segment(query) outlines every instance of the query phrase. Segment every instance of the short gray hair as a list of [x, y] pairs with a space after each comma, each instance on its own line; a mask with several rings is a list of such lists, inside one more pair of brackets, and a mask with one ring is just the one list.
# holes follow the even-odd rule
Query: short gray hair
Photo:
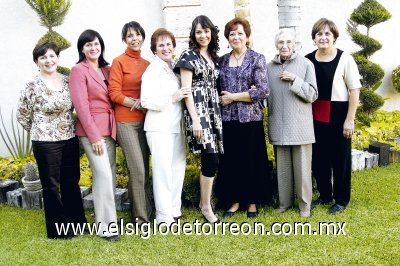
[[284, 34], [288, 34], [293, 37], [292, 38], [294, 45], [296, 42], [296, 35], [294, 30], [290, 28], [281, 28], [277, 34], [275, 36], [275, 46], [277, 46], [280, 35], [281, 37]]

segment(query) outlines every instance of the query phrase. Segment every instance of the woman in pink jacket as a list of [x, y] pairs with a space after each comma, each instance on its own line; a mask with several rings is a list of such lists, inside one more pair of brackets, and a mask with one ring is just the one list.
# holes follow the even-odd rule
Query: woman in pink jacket
[[105, 61], [103, 56], [104, 52], [104, 43], [99, 33], [93, 30], [85, 30], [79, 37], [77, 45], [79, 56], [79, 61], [72, 69], [70, 75], [70, 90], [72, 101], [77, 113], [78, 117], [76, 128], [76, 134], [80, 140], [89, 160], [93, 175], [93, 185], [92, 187], [94, 206], [96, 218], [96, 223], [100, 223], [99, 235], [107, 240], [118, 240], [118, 233], [109, 231], [108, 228], [110, 223], [116, 223], [116, 211], [114, 197], [116, 158], [115, 144], [116, 134], [116, 125], [113, 110], [113, 106], [109, 98], [108, 93], [109, 63]]

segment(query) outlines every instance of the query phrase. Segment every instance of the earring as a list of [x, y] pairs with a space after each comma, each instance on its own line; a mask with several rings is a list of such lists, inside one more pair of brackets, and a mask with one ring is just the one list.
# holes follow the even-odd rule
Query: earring
[[316, 44], [316, 42], [314, 40], [313, 43], [314, 47]]

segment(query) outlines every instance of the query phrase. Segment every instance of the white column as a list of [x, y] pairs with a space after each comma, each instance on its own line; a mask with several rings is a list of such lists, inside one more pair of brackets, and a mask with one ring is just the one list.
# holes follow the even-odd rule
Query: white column
[[188, 43], [191, 26], [193, 20], [196, 16], [201, 15], [201, 0], [164, 0], [163, 12], [164, 14], [164, 22], [165, 28], [174, 33], [177, 45], [175, 52], [176, 56], [179, 56], [183, 50], [188, 48]]
[[300, 8], [300, 0], [278, 0], [277, 2], [278, 6], [278, 10], [279, 28], [291, 28], [295, 31], [297, 43], [296, 41], [296, 50], [301, 50], [300, 34], [301, 9]]

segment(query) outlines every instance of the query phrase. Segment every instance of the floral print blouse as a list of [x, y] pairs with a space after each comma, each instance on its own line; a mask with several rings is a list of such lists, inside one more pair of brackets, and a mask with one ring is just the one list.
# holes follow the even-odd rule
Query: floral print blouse
[[190, 70], [193, 72], [192, 81], [192, 93], [196, 111], [203, 129], [203, 138], [199, 143], [194, 136], [193, 131], [193, 124], [188, 110], [185, 107], [184, 114], [184, 124], [186, 133], [186, 137], [190, 152], [195, 153], [205, 152], [208, 153], [223, 153], [222, 130], [222, 123], [217, 86], [218, 70], [217, 65], [214, 70], [202, 56], [191, 50], [186, 50], [181, 55], [174, 69], [174, 71], [179, 73], [179, 68], [185, 68]]
[[75, 136], [75, 123], [72, 115], [73, 107], [70, 97], [68, 82], [68, 77], [62, 74], [63, 85], [60, 90], [49, 89], [38, 74], [32, 81], [27, 83], [26, 87], [21, 93], [17, 114], [17, 120], [22, 125], [25, 130], [30, 131], [31, 140], [36, 141], [58, 141], [70, 139]]
[[241, 66], [235, 67], [229, 67], [229, 61], [230, 53], [226, 54], [220, 58], [219, 64], [220, 68], [220, 72], [219, 76], [221, 91], [226, 91], [233, 93], [248, 92], [253, 102], [232, 102], [231, 104], [222, 107], [222, 117], [223, 121], [238, 121], [242, 123], [253, 121], [262, 121], [264, 113], [262, 104], [269, 94], [269, 90], [266, 61], [264, 56], [248, 48], [242, 63]]

